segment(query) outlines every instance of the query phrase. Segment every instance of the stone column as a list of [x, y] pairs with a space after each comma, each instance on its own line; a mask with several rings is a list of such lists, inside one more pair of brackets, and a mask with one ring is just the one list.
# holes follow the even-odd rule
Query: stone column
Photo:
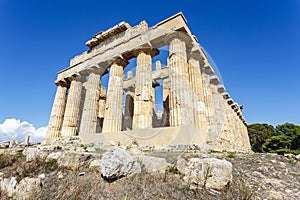
[[82, 79], [81, 75], [77, 74], [74, 74], [73, 76], [69, 78], [71, 82], [65, 111], [61, 134], [62, 137], [67, 137], [76, 136], [78, 133], [78, 127], [79, 115], [81, 99], [82, 87]]
[[[124, 89], [126, 93], [125, 104], [124, 121], [123, 126], [123, 130], [132, 130], [133, 115], [134, 109], [134, 98], [135, 90], [135, 86], [134, 84], [129, 87]], [[132, 71], [128, 71], [127, 74], [127, 80], [129, 80], [133, 78], [133, 74]]]
[[190, 82], [193, 90], [194, 96], [194, 109], [193, 107], [195, 120], [195, 125], [200, 131], [207, 132], [208, 130], [208, 124], [206, 115], [206, 111], [204, 97], [204, 92], [203, 83], [200, 66], [199, 60], [192, 56], [189, 60], [189, 72]]
[[105, 112], [106, 98], [106, 88], [101, 86], [100, 96], [99, 101], [99, 105], [98, 118], [96, 133], [101, 133], [103, 128], [104, 116]]
[[123, 88], [124, 68], [128, 63], [128, 62], [124, 60], [119, 59], [113, 63], [110, 69], [110, 73], [108, 89], [106, 105], [105, 110], [104, 120], [102, 132], [114, 132], [121, 131], [122, 127], [122, 104]]
[[84, 103], [82, 116], [81, 120], [80, 129], [79, 135], [91, 134], [95, 134], [97, 129], [97, 118], [99, 110], [99, 105], [100, 83], [100, 79], [101, 75], [95, 71], [91, 71], [90, 75], [89, 73], [89, 78], [85, 86], [86, 90], [85, 100]]
[[126, 89], [125, 109], [124, 118], [124, 125], [123, 130], [132, 130], [133, 117], [134, 107], [134, 88], [130, 88]]
[[106, 89], [105, 87], [101, 87], [99, 102], [99, 108], [98, 117], [100, 120], [100, 125], [102, 129], [103, 125], [103, 124], [105, 112], [106, 98], [107, 98], [106, 93]]
[[204, 89], [204, 100], [206, 108], [206, 114], [208, 125], [208, 129], [209, 133], [207, 137], [207, 141], [211, 143], [211, 139], [209, 138], [214, 138], [213, 134], [217, 133], [216, 132], [215, 124], [214, 121], [215, 121], [214, 116], [215, 118], [214, 111], [214, 107], [213, 103], [212, 90], [210, 84], [210, 80], [209, 78], [210, 76], [206, 74], [202, 74]]
[[169, 52], [168, 65], [170, 69], [170, 126], [194, 125], [194, 118], [192, 96], [192, 89], [189, 83], [188, 70], [187, 56], [186, 45], [185, 41], [179, 37], [172, 37], [168, 39], [169, 41]]
[[165, 127], [170, 126], [170, 122], [169, 117], [170, 117], [169, 100], [169, 84], [170, 86], [169, 82], [170, 82], [169, 78], [165, 79], [163, 79], [163, 103], [164, 111], [162, 119], [163, 121], [162, 120], [162, 125]]
[[135, 51], [136, 56], [137, 55], [136, 78], [136, 83], [134, 102], [133, 129], [139, 129], [152, 128], [152, 123], [153, 105], [152, 100], [153, 102], [152, 83], [152, 57], [158, 54], [158, 51], [155, 49], [143, 49]]
[[59, 81], [61, 82], [56, 82], [57, 88], [57, 89], [51, 113], [47, 131], [46, 136], [46, 138], [56, 138], [61, 136], [60, 133], [64, 116], [64, 114], [66, 103], [66, 99], [67, 89], [68, 91], [67, 83], [64, 81]]

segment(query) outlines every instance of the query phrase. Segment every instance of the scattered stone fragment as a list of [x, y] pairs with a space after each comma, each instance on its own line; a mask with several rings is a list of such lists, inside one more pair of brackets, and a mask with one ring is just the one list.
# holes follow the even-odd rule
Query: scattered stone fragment
[[137, 161], [137, 159], [130, 155], [124, 150], [120, 148], [116, 147], [114, 147], [109, 150], [103, 154], [103, 156], [100, 161], [100, 167], [101, 175], [107, 179], [115, 179], [132, 174], [133, 173], [140, 172], [141, 168]]
[[138, 155], [134, 157], [141, 163], [141, 166], [142, 170], [145, 170], [145, 172], [165, 172], [165, 171], [170, 164], [168, 163], [167, 162], [164, 158], [160, 158], [151, 156], [142, 155]]
[[30, 144], [30, 140], [29, 142], [30, 138], [30, 135], [27, 135], [25, 139], [24, 144], [25, 146], [29, 146]]
[[232, 181], [232, 164], [226, 160], [222, 160], [214, 158], [206, 158], [202, 159], [198, 158], [191, 158], [188, 163], [188, 165], [185, 171], [184, 178], [185, 181], [208, 189], [215, 189], [219, 190], [223, 188], [229, 183]]

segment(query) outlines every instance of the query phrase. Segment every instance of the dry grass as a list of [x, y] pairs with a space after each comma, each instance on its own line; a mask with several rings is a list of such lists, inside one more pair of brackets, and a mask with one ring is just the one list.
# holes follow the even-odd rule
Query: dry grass
[[[182, 176], [176, 168], [170, 168], [164, 173], [148, 173], [144, 172], [139, 174], [135, 174], [112, 182], [108, 182], [102, 178], [98, 172], [88, 168], [89, 159], [82, 161], [82, 165], [74, 171], [64, 168], [59, 168], [55, 160], [46, 162], [44, 159], [37, 159], [30, 162], [26, 162], [24, 157], [20, 156], [7, 156], [2, 158], [0, 162], [2, 167], [1, 171], [5, 173], [5, 177], [16, 176], [18, 181], [25, 177], [36, 177], [42, 173], [46, 173], [46, 177], [43, 181], [42, 191], [36, 195], [36, 199], [112, 199], [122, 199], [126, 200], [133, 199], [210, 199], [251, 199], [254, 191], [247, 187], [245, 182], [242, 177], [238, 177], [222, 191], [209, 190], [202, 187], [191, 189], [190, 185], [183, 183]], [[0, 199], [8, 199], [5, 194], [0, 192]], [[64, 175], [61, 179], [57, 177], [58, 172]]]

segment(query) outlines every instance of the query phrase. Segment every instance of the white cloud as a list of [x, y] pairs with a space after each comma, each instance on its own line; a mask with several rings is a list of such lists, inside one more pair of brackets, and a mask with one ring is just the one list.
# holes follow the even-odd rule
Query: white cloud
[[7, 119], [1, 124], [0, 125], [0, 141], [15, 140], [22, 142], [26, 139], [26, 135], [30, 135], [30, 141], [40, 142], [45, 136], [47, 128], [48, 127], [41, 127], [36, 129], [34, 126], [26, 121], [21, 122], [21, 121], [14, 118], [10, 118], [12, 119]]

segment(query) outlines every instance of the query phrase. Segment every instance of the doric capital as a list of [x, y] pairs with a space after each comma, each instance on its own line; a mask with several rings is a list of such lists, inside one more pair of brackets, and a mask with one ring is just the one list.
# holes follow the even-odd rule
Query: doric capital
[[128, 60], [122, 58], [118, 58], [114, 61], [113, 62], [112, 64], [116, 64], [120, 66], [123, 66], [124, 69], [129, 63]]
[[218, 85], [220, 82], [220, 80], [218, 76], [216, 75], [214, 75], [210, 77], [210, 83], [214, 85]]
[[204, 59], [202, 55], [201, 49], [200, 45], [196, 42], [192, 42], [191, 45], [191, 47], [188, 52], [189, 52], [189, 59], [193, 58], [200, 61]]
[[164, 40], [166, 45], [170, 45], [170, 44], [174, 39], [178, 39], [183, 42], [185, 42], [186, 46], [186, 47], [190, 49], [192, 46], [192, 40], [191, 36], [188, 35], [188, 33], [180, 31], [173, 31], [171, 32], [165, 36]]
[[88, 66], [83, 70], [79, 72], [81, 73], [79, 74], [84, 75], [88, 75], [92, 73], [101, 75], [102, 77], [106, 72], [107, 74], [107, 69], [104, 67], [100, 66], [97, 64], [91, 64]]
[[225, 92], [225, 88], [224, 85], [219, 85], [217, 88], [218, 92], [221, 93]]
[[63, 79], [61, 80], [56, 80], [55, 83], [57, 86], [68, 87], [69, 86], [69, 82], [67, 80]]
[[82, 81], [84, 80], [85, 76], [85, 75], [78, 73], [74, 73], [72, 74], [71, 74], [65, 78], [68, 79], [70, 82], [74, 80], [79, 81], [83, 82]]
[[227, 93], [223, 93], [222, 95], [224, 99], [229, 99], [230, 97], [231, 96]]
[[228, 99], [227, 100], [228, 105], [231, 105], [235, 102], [230, 98]]
[[147, 47], [143, 47], [136, 49], [133, 51], [133, 55], [136, 57], [141, 53], [143, 52], [144, 53], [148, 55], [152, 55], [150, 56], [153, 57], [159, 54], [159, 50], [155, 48]]

